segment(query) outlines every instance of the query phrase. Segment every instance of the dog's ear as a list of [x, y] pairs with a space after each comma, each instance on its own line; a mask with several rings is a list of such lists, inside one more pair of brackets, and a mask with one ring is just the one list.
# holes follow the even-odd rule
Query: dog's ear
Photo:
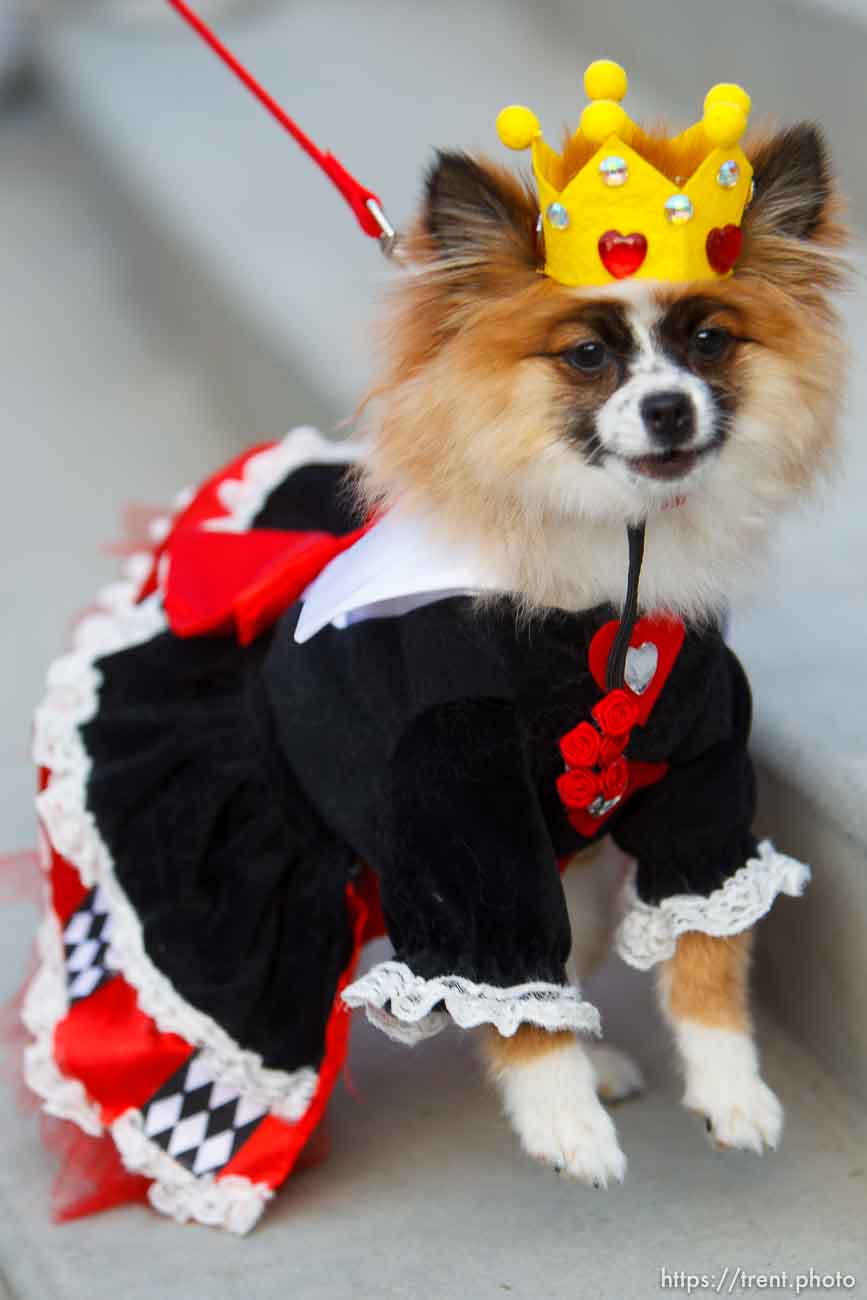
[[783, 130], [758, 145], [750, 158], [754, 171], [755, 197], [744, 218], [745, 227], [759, 228], [764, 232], [807, 241], [820, 236], [826, 223], [832, 198], [832, 181], [828, 151], [821, 131], [813, 123], [804, 123]]
[[463, 153], [439, 152], [426, 177], [422, 222], [439, 255], [462, 264], [480, 264], [498, 253], [507, 253], [534, 267], [537, 260], [536, 228], [538, 209], [530, 191], [509, 173], [491, 163], [482, 163]]

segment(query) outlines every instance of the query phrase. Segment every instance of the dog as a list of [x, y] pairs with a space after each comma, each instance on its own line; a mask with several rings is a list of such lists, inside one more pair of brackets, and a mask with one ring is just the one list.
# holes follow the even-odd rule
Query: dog
[[[347, 1051], [349, 1006], [401, 1041], [415, 1042], [453, 1023], [478, 1032], [486, 1064], [524, 1150], [568, 1177], [599, 1188], [623, 1180], [627, 1164], [604, 1103], [640, 1090], [640, 1069], [614, 1046], [594, 1041], [600, 1018], [579, 987], [611, 945], [636, 967], [653, 968], [684, 1071], [686, 1106], [704, 1116], [714, 1144], [760, 1152], [779, 1143], [783, 1109], [760, 1075], [747, 994], [753, 928], [780, 893], [799, 894], [809, 869], [752, 836], [756, 786], [748, 756], [750, 688], [721, 631], [729, 601], [752, 581], [779, 513], [800, 500], [833, 464], [846, 361], [832, 295], [846, 281], [845, 236], [824, 142], [811, 124], [773, 133], [737, 152], [749, 99], [734, 86], [715, 87], [701, 128], [676, 141], [625, 122], [623, 69], [604, 62], [587, 70], [589, 105], [562, 164], [593, 204], [592, 239], [572, 245], [576, 264], [548, 265], [569, 212], [491, 162], [452, 152], [436, 156], [383, 318], [380, 372], [360, 418], [364, 444], [336, 443], [305, 429], [242, 454], [177, 503], [149, 553], [134, 557], [77, 630], [74, 650], [53, 664], [34, 730], [45, 860], [52, 893], [40, 935], [41, 966], [25, 1000], [27, 1081], [52, 1113], [111, 1136], [126, 1167], [148, 1178], [151, 1204], [170, 1216], [248, 1232], [295, 1163], [323, 1113]], [[646, 214], [648, 235], [610, 230], [614, 189], [648, 163]], [[618, 920], [583, 858], [606, 837], [617, 847], [625, 910]], [[362, 944], [387, 931], [395, 953], [358, 976]], [[647, 257], [643, 275], [607, 273], [606, 254]], [[507, 110], [509, 140], [531, 139], [529, 110]], [[709, 165], [679, 236], [688, 193], [670, 193]], [[615, 118], [632, 142], [627, 158], [611, 154]], [[571, 923], [559, 872], [571, 862]], [[685, 255], [706, 273], [684, 279]], [[93, 1050], [110, 1033], [112, 1056]]]
[[[412, 271], [395, 288], [384, 327], [382, 376], [372, 396], [371, 444], [358, 480], [366, 504], [379, 511], [397, 502], [435, 513], [441, 528], [487, 555], [531, 622], [543, 608], [579, 610], [623, 601], [623, 527], [645, 517], [653, 533], [641, 576], [643, 605], [699, 624], [721, 619], [728, 602], [751, 582], [780, 512], [797, 503], [833, 464], [846, 355], [831, 297], [848, 275], [841, 252], [844, 240], [826, 147], [816, 126], [805, 124], [754, 140], [745, 150], [754, 169], [754, 197], [743, 218], [743, 250], [734, 275], [717, 283], [666, 284], [643, 280], [591, 288], [569, 287], [540, 275], [540, 208], [532, 188], [489, 160], [442, 152], [428, 172], [421, 214], [405, 245]], [[761, 1078], [748, 1005], [752, 929], [727, 937], [685, 931], [658, 973], [659, 1000], [674, 1034], [685, 1079], [684, 1106], [702, 1115], [715, 1145], [759, 1151], [778, 1144], [784, 1119], [779, 1101]], [[589, 1045], [573, 1033], [524, 1024], [510, 1037], [488, 1029], [483, 1052], [510, 1121], [528, 1154], [596, 1188], [622, 1180], [627, 1166], [611, 1119], [599, 1100], [623, 1097], [641, 1086], [638, 1069], [612, 1047]], [[604, 947], [604, 936], [579, 918], [574, 958], [582, 980]], [[676, 161], [662, 133], [645, 137], [643, 156], [674, 181]]]

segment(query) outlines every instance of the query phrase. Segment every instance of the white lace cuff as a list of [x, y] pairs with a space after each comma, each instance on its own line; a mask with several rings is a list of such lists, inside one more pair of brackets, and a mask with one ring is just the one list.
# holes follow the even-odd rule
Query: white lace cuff
[[668, 897], [656, 905], [646, 904], [639, 898], [631, 881], [627, 883], [625, 890], [626, 911], [615, 937], [615, 948], [627, 963], [639, 969], [646, 969], [674, 955], [678, 936], [686, 931], [697, 931], [717, 937], [734, 935], [749, 928], [768, 912], [778, 894], [800, 896], [811, 878], [808, 866], [777, 851], [767, 839], [759, 845], [757, 856], [750, 859], [709, 896], [680, 894]]
[[512, 1036], [523, 1022], [533, 1024], [549, 1030], [563, 1029], [599, 1035], [601, 1031], [599, 1012], [593, 1005], [583, 1000], [577, 987], [539, 981], [508, 987], [479, 984], [455, 975], [445, 975], [428, 980], [415, 975], [403, 962], [387, 961], [379, 964], [343, 991], [343, 1001], [351, 1008], [364, 1007], [370, 1022], [398, 1041], [412, 1045], [441, 1031], [451, 1021], [464, 1029], [491, 1023], [503, 1036]]

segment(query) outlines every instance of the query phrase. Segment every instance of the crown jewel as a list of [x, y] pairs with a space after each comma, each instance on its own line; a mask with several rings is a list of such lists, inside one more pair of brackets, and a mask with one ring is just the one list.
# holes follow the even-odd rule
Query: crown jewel
[[[502, 109], [496, 123], [501, 142], [515, 151], [530, 148], [539, 197], [546, 256], [545, 274], [566, 285], [603, 285], [628, 276], [674, 282], [719, 278], [731, 274], [741, 248], [740, 222], [751, 195], [752, 169], [739, 145], [748, 123], [751, 99], [741, 87], [723, 82], [708, 91], [701, 121], [663, 143], [673, 180], [643, 156], [643, 146], [659, 151], [659, 140], [646, 135], [629, 117], [621, 102], [628, 90], [625, 69], [610, 60], [598, 60], [587, 68], [583, 83], [590, 103], [582, 111], [579, 128], [561, 156], [544, 143], [537, 115], [520, 105]], [[580, 167], [570, 163], [570, 156], [586, 157], [589, 148], [591, 155]]]

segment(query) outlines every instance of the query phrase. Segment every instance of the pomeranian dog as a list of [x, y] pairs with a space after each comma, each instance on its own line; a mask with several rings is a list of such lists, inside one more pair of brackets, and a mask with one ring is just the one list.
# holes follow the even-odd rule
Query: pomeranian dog
[[[379, 508], [398, 501], [435, 515], [441, 528], [485, 554], [531, 622], [535, 611], [623, 604], [625, 525], [646, 519], [650, 538], [641, 576], [642, 609], [671, 613], [696, 626], [715, 621], [753, 573], [780, 511], [801, 499], [831, 462], [846, 358], [830, 296], [844, 277], [843, 239], [825, 146], [818, 129], [807, 123], [752, 142], [745, 150], [754, 168], [754, 197], [744, 216], [742, 254], [730, 279], [673, 285], [632, 280], [592, 289], [566, 287], [541, 274], [540, 210], [533, 190], [496, 165], [458, 153], [441, 153], [428, 174], [423, 209], [406, 247], [413, 270], [398, 283], [385, 336], [386, 371], [376, 390], [372, 445], [361, 475], [366, 501]], [[748, 980], [752, 932], [725, 937], [686, 931], [659, 970], [659, 998], [676, 1040], [685, 1078], [684, 1105], [703, 1116], [714, 1144], [758, 1151], [777, 1145], [783, 1124], [780, 1103], [761, 1078], [750, 1023]], [[639, 1072], [622, 1054], [567, 1033], [523, 1024], [512, 1037], [488, 1030], [484, 1054], [525, 1151], [569, 1175], [598, 1187], [623, 1178], [626, 1165], [612, 1121], [597, 1097], [620, 1098], [640, 1086]], [[604, 949], [604, 938], [578, 916], [573, 955], [581, 979]], [[681, 169], [662, 136], [647, 135], [638, 149], [665, 175]], [[570, 158], [573, 171], [588, 159]]]
[[[751, 836], [756, 790], [748, 755], [750, 689], [720, 630], [728, 602], [756, 570], [774, 521], [831, 465], [846, 361], [831, 296], [847, 275], [828, 161], [819, 131], [806, 124], [752, 143], [746, 155], [714, 154], [629, 127], [633, 149], [655, 168], [660, 201], [709, 158], [704, 209], [676, 247], [699, 242], [697, 265], [714, 268], [705, 235], [739, 245], [733, 272], [690, 282], [675, 278], [623, 277], [596, 287], [571, 287], [545, 270], [551, 208], [500, 167], [453, 152], [437, 156], [386, 319], [383, 372], [367, 404], [367, 445], [334, 444], [308, 430], [246, 452], [180, 501], [150, 554], [135, 557], [78, 630], [74, 651], [53, 664], [34, 730], [45, 856], [53, 893], [40, 936], [42, 964], [26, 998], [27, 1079], [52, 1113], [112, 1137], [126, 1166], [150, 1179], [150, 1201], [164, 1213], [246, 1233], [289, 1172], [322, 1115], [346, 1054], [349, 1006], [410, 1043], [452, 1024], [480, 1031], [490, 1072], [525, 1151], [570, 1177], [598, 1187], [622, 1180], [627, 1163], [603, 1103], [639, 1089], [640, 1071], [617, 1048], [592, 1042], [600, 1020], [579, 985], [612, 942], [611, 910], [595, 901], [580, 862], [572, 873], [580, 897], [571, 927], [558, 868], [607, 835], [634, 866], [613, 944], [633, 966], [659, 969], [659, 994], [683, 1063], [686, 1106], [704, 1116], [714, 1144], [760, 1151], [780, 1140], [782, 1107], [761, 1078], [747, 1001], [752, 929], [780, 893], [799, 894], [809, 869]], [[672, 237], [660, 207], [652, 235], [602, 232], [598, 247], [643, 242], [662, 267]], [[394, 956], [355, 976], [362, 943], [387, 931]], [[574, 176], [595, 153], [580, 133], [567, 145], [565, 170]], [[626, 89], [623, 71], [604, 64], [588, 81]], [[610, 217], [604, 185], [593, 175], [600, 206], [588, 228]], [[724, 102], [723, 125], [746, 115]], [[111, 1036], [111, 1061], [93, 1047]], [[601, 94], [603, 119], [620, 111]]]

